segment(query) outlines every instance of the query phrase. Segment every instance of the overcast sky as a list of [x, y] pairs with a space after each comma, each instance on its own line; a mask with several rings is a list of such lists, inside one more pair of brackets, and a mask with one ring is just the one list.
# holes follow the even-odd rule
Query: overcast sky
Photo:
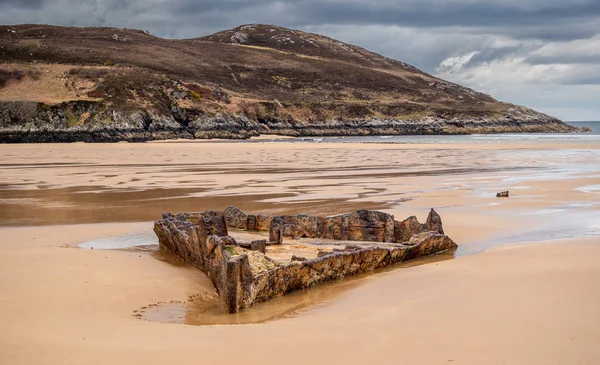
[[298, 1], [246, 0], [0, 0], [0, 24], [43, 23], [58, 25], [107, 26], [145, 29], [158, 36], [173, 38], [195, 37], [249, 23], [274, 24], [323, 34], [406, 62], [435, 75], [489, 94], [498, 99], [528, 106], [566, 120], [600, 120], [600, 0], [303, 0]]

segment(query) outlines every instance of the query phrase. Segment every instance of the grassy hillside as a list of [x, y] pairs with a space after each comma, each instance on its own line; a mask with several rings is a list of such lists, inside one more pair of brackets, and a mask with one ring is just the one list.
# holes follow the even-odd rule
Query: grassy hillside
[[[132, 124], [132, 128], [171, 125], [168, 129], [187, 129], [191, 137], [202, 138], [207, 136], [194, 132], [206, 127], [207, 118], [227, 116], [248, 125], [248, 135], [260, 133], [315, 134], [335, 134], [336, 124], [347, 120], [368, 122], [387, 120], [412, 124], [435, 121], [439, 126], [430, 130], [420, 128], [421, 133], [458, 133], [503, 131], [490, 127], [498, 120], [515, 121], [522, 132], [528, 130], [527, 122], [539, 129], [546, 125], [569, 129], [555, 119], [525, 108], [498, 102], [489, 96], [431, 76], [409, 65], [323, 36], [266, 25], [248, 25], [196, 39], [172, 40], [157, 38], [143, 31], [111, 28], [75, 28], [39, 25], [0, 26], [0, 127], [6, 129], [33, 130], [52, 125], [55, 130], [119, 122]], [[370, 129], [355, 134], [384, 133]], [[396, 128], [397, 133], [411, 133], [408, 129]], [[338, 134], [354, 134], [348, 131]]]

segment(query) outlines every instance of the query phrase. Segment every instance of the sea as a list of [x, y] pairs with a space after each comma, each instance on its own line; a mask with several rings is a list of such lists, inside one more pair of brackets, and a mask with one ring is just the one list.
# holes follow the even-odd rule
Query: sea
[[364, 136], [342, 137], [304, 137], [275, 139], [267, 141], [261, 140], [250, 140], [251, 143], [263, 142], [286, 143], [298, 143], [307, 142], [312, 143], [316, 142], [321, 143], [381, 143], [404, 144], [461, 144], [524, 143], [579, 143], [583, 144], [596, 143], [600, 143], [600, 121], [579, 121], [565, 123], [577, 127], [587, 127], [591, 129], [591, 132], [583, 133], [517, 133], [493, 134], [449, 135], [410, 135], [388, 136]]

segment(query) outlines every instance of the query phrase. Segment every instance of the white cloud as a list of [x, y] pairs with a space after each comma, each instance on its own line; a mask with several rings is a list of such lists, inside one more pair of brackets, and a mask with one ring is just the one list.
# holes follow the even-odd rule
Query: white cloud
[[479, 53], [478, 51], [475, 51], [462, 55], [447, 58], [442, 61], [436, 69], [436, 73], [441, 74], [445, 74], [449, 75], [453, 74], [460, 73], [465, 66], [470, 62], [473, 57]]
[[[568, 41], [544, 41], [537, 39], [518, 39], [502, 34], [482, 33], [463, 27], [422, 29], [376, 25], [371, 26], [321, 25], [304, 28], [309, 31], [325, 34], [349, 43], [353, 43], [414, 65], [437, 76], [489, 94], [500, 100], [527, 106], [566, 120], [600, 120], [600, 74], [600, 36]], [[598, 54], [597, 60], [585, 59]]]

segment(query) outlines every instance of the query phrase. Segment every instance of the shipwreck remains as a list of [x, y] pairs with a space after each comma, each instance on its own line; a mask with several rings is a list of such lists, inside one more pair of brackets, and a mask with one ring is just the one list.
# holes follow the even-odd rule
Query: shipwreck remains
[[[235, 207], [228, 207], [223, 212], [209, 211], [198, 213], [164, 213], [162, 219], [155, 222], [154, 227], [161, 248], [170, 251], [181, 259], [205, 272], [209, 276], [226, 305], [230, 313], [235, 313], [254, 304], [297, 290], [306, 288], [316, 284], [378, 269], [400, 262], [445, 251], [457, 246], [444, 232], [440, 216], [432, 209], [425, 224], [421, 224], [414, 216], [402, 221], [396, 221], [392, 215], [376, 211], [361, 210], [354, 213], [326, 217], [302, 215], [285, 215], [281, 216], [249, 215]], [[230, 230], [252, 238], [248, 243], [230, 235]], [[304, 256], [297, 256], [294, 247], [302, 247]], [[291, 247], [286, 256], [280, 254], [285, 245]], [[286, 238], [294, 238], [291, 244], [283, 243]]]

